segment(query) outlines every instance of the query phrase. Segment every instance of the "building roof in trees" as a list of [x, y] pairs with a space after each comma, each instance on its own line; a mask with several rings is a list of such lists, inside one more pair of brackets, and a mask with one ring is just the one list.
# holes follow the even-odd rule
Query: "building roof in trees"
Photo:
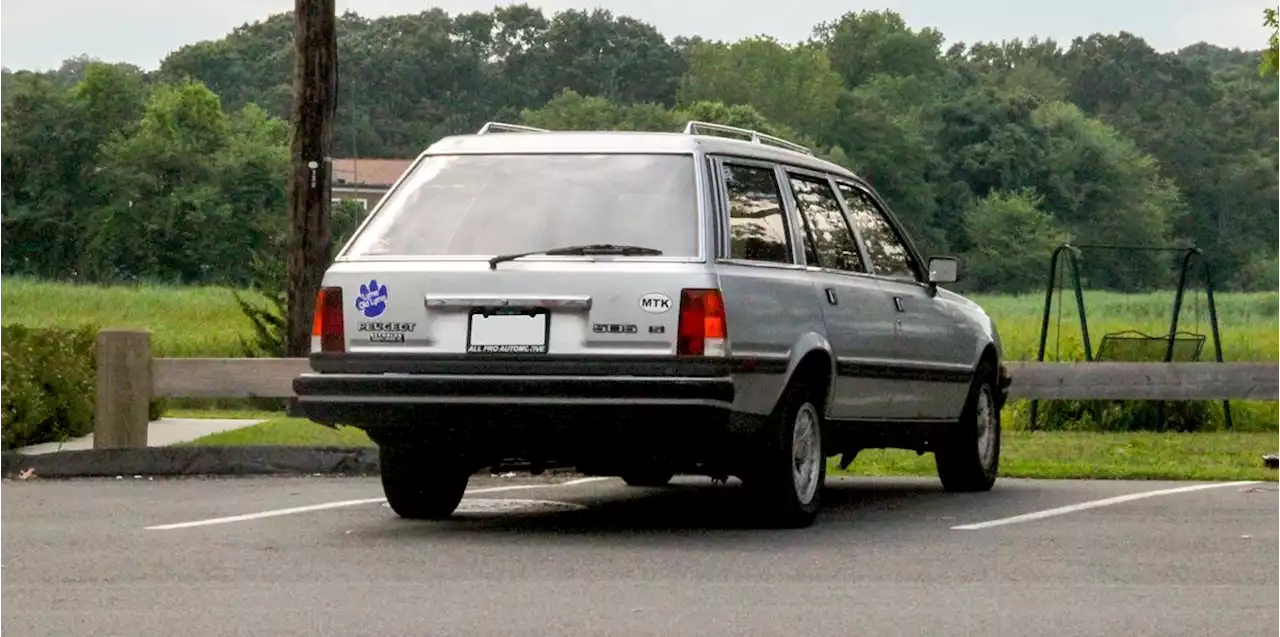
[[335, 158], [332, 161], [333, 177], [335, 185], [353, 186], [357, 185], [366, 186], [389, 187], [412, 165], [414, 159]]

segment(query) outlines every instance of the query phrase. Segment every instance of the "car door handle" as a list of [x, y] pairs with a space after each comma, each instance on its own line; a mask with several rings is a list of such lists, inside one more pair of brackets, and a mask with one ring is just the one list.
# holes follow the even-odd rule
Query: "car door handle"
[[832, 305], [838, 305], [838, 300], [836, 294], [833, 288], [825, 288], [825, 294], [828, 302]]
[[895, 307], [897, 312], [901, 313], [905, 313], [905, 309], [902, 301], [900, 297], [895, 296], [893, 299]]

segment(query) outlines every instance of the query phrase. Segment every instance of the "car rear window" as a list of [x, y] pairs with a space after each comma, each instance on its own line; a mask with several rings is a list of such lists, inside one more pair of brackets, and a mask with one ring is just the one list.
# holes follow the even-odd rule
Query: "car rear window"
[[503, 155], [443, 155], [424, 158], [386, 200], [350, 244], [346, 256], [396, 256], [495, 255], [595, 243], [624, 244], [659, 249], [665, 256], [688, 257], [698, 254], [698, 202], [693, 155], [672, 154], [507, 154]]

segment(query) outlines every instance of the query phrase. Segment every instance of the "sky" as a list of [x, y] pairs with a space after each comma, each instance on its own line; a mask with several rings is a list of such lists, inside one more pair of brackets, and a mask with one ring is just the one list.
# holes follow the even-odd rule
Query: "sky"
[[[1263, 8], [1276, 5], [1274, 0], [883, 0], [799, 0], [787, 1], [742, 0], [524, 0], [548, 14], [565, 9], [603, 8], [648, 22], [668, 37], [682, 35], [727, 40], [765, 34], [790, 43], [807, 37], [816, 23], [836, 18], [847, 11], [890, 9], [900, 13], [911, 28], [934, 27], [950, 42], [997, 41], [1034, 36], [1053, 39], [1065, 46], [1075, 37], [1124, 31], [1137, 34], [1159, 51], [1174, 50], [1202, 41], [1229, 48], [1262, 49], [1268, 35], [1261, 23]], [[293, 0], [216, 0], [196, 3], [189, 0], [36, 0], [28, 2], [11, 1], [0, 3], [0, 65], [12, 69], [56, 69], [64, 59], [82, 54], [112, 62], [127, 62], [153, 70], [167, 53], [186, 44], [220, 38], [236, 27], [292, 8]], [[439, 7], [452, 14], [488, 10], [507, 3], [496, 0], [336, 0], [339, 13], [350, 10], [368, 17], [412, 13]]]

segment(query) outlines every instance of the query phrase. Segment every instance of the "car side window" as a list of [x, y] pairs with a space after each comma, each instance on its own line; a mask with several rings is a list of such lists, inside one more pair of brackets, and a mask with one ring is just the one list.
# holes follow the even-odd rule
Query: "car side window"
[[792, 261], [786, 216], [781, 201], [781, 192], [773, 169], [725, 162], [722, 172], [728, 194], [729, 214], [731, 227], [730, 256], [735, 259], [790, 264]]
[[844, 216], [838, 199], [827, 180], [802, 175], [790, 174], [789, 181], [800, 214], [812, 238], [817, 259], [816, 264], [822, 267], [862, 273], [866, 272], [855, 238]]
[[845, 183], [837, 183], [838, 187], [849, 208], [850, 220], [862, 237], [867, 249], [869, 259], [876, 274], [889, 277], [917, 280], [917, 271], [914, 260], [904, 241], [898, 235], [873, 198], [861, 189]]

